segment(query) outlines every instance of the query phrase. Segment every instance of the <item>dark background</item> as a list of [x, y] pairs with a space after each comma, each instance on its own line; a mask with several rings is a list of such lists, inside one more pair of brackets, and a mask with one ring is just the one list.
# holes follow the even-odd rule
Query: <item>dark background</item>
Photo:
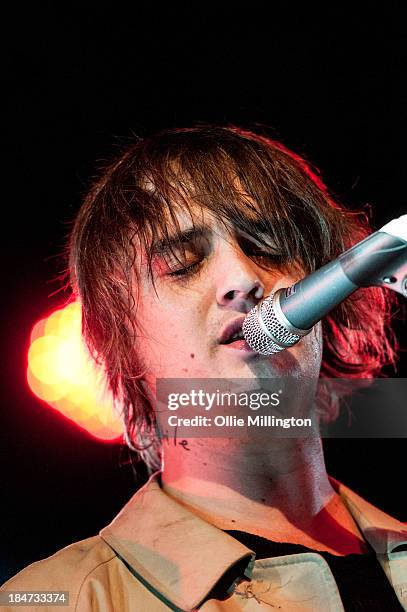
[[[24, 382], [28, 339], [32, 324], [65, 301], [67, 294], [55, 293], [63, 264], [59, 259], [69, 227], [99, 161], [109, 158], [133, 134], [144, 135], [163, 127], [188, 125], [198, 120], [254, 126], [259, 123], [270, 126], [272, 134], [312, 161], [341, 200], [352, 207], [370, 206], [375, 228], [406, 211], [404, 188], [406, 125], [406, 53], [405, 16], [399, 3], [388, 3], [376, 9], [343, 4], [324, 13], [311, 6], [301, 10], [291, 3], [244, 4], [244, 9], [231, 4], [215, 8], [202, 4], [188, 8], [140, 3], [130, 14], [121, 4], [76, 8], [70, 3], [36, 3], [35, 7], [19, 5], [2, 22], [7, 39], [2, 70], [3, 97], [7, 98], [7, 109], [1, 118], [6, 165], [2, 204], [3, 288], [3, 380], [1, 461], [2, 495], [0, 582], [25, 565], [79, 539], [93, 535], [112, 518], [136, 488], [128, 454], [116, 446], [95, 441], [35, 398]], [[401, 480], [405, 465], [406, 439], [374, 439], [324, 441], [328, 472], [395, 517], [407, 521]], [[397, 375], [406, 376], [406, 360], [404, 356]], [[405, 325], [398, 324], [399, 337], [405, 336]]]

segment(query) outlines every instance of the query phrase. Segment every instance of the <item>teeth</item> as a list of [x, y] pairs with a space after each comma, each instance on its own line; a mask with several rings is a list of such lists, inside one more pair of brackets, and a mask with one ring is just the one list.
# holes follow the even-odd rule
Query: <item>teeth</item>
[[236, 333], [230, 338], [230, 341], [243, 339], [243, 335], [241, 331]]

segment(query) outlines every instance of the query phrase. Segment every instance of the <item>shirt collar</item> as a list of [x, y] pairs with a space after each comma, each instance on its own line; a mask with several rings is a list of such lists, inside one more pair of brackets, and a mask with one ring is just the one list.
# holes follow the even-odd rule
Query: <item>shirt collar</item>
[[[111, 523], [101, 531], [100, 535], [133, 570], [155, 591], [182, 610], [193, 610], [203, 601], [226, 571], [238, 562], [246, 558], [249, 569], [254, 553], [248, 548], [227, 534], [192, 513], [163, 491], [160, 486], [158, 472], [131, 499]], [[338, 481], [329, 476], [332, 486], [342, 498], [366, 539], [378, 555], [389, 554], [396, 546], [407, 543], [407, 530], [404, 524], [378, 509]]]
[[160, 487], [158, 474], [154, 474], [143, 488], [136, 493], [112, 522], [100, 532], [100, 536], [156, 591], [182, 610], [193, 610], [204, 600], [218, 581], [229, 568], [246, 557], [248, 565], [255, 555], [251, 550], [227, 534], [197, 516], [170, 497]]
[[336, 491], [341, 497], [365, 538], [369, 543], [377, 555], [390, 555], [396, 547], [403, 545], [407, 545], [407, 526], [402, 522], [392, 517], [364, 499], [356, 493], [332, 477], [329, 477], [330, 483]]

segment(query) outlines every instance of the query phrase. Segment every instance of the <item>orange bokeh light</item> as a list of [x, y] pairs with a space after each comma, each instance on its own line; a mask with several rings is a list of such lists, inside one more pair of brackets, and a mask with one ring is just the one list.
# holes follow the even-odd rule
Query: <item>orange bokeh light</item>
[[104, 440], [115, 440], [122, 434], [121, 420], [115, 411], [112, 395], [105, 387], [103, 372], [96, 364], [89, 354], [83, 342], [81, 334], [81, 311], [79, 302], [73, 302], [65, 307], [54, 312], [48, 317], [37, 322], [32, 329], [28, 354], [27, 381], [34, 394], [97, 438]]

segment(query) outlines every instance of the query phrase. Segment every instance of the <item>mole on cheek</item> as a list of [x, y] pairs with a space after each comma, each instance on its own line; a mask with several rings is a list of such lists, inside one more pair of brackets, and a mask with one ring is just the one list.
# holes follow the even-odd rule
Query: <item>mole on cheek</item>
[[191, 353], [190, 356], [192, 359], [195, 357], [194, 353]]

